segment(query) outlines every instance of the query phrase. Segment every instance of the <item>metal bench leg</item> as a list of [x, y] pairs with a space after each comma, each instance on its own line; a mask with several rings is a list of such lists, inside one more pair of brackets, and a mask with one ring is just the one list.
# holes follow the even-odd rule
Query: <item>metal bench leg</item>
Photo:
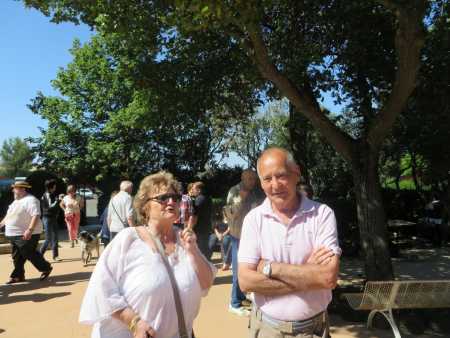
[[372, 310], [369, 315], [368, 317], [367, 326], [369, 329], [372, 328], [372, 322], [374, 317], [376, 313], [379, 313], [383, 315], [389, 323], [390, 324], [394, 334], [395, 338], [401, 338], [400, 332], [396, 324], [393, 316], [392, 309], [387, 309], [389, 310], [382, 310], [384, 311], [376, 310]]

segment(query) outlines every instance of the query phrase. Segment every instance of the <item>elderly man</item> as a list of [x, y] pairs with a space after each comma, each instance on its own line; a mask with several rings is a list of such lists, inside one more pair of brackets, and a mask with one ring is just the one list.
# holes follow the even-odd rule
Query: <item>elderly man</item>
[[238, 258], [239, 262], [239, 283], [243, 291], [252, 291], [256, 295], [250, 323], [251, 337], [268, 338], [297, 337], [329, 337], [329, 330], [327, 308], [332, 296], [331, 291], [336, 285], [341, 251], [338, 244], [335, 216], [333, 212], [328, 206], [310, 200], [305, 196], [297, 192], [296, 187], [300, 177], [300, 170], [290, 154], [286, 150], [279, 148], [270, 148], [261, 155], [257, 164], [258, 173], [262, 187], [267, 197], [261, 205], [249, 212], [244, 221]]
[[109, 227], [111, 241], [115, 236], [115, 235], [126, 227], [130, 226], [134, 226], [133, 213], [133, 203], [131, 195], [133, 188], [133, 182], [125, 180], [120, 183], [120, 192], [113, 197], [111, 199], [108, 206], [108, 211], [107, 220]]
[[40, 218], [40, 201], [32, 195], [28, 193], [26, 189], [31, 189], [31, 187], [26, 181], [17, 181], [13, 186], [14, 199], [13, 203], [9, 206], [6, 216], [0, 223], [0, 227], [6, 226], [5, 235], [11, 243], [14, 268], [10, 276], [10, 280], [5, 284], [12, 284], [25, 281], [25, 271], [24, 267], [26, 260], [29, 260], [41, 274], [40, 281], [47, 279], [52, 270], [52, 266], [44, 259], [42, 254], [37, 249], [38, 242], [42, 231], [42, 224]]
[[238, 277], [238, 259], [237, 255], [240, 243], [240, 239], [243, 219], [250, 210], [258, 205], [261, 200], [258, 195], [256, 187], [257, 187], [258, 178], [256, 172], [250, 169], [245, 169], [241, 175], [241, 182], [230, 189], [227, 198], [227, 205], [225, 208], [225, 215], [228, 220], [231, 246], [233, 280], [232, 284], [231, 301], [229, 307], [229, 312], [242, 316], [248, 316], [250, 313], [248, 309], [244, 307], [242, 303], [246, 298], [239, 286]]

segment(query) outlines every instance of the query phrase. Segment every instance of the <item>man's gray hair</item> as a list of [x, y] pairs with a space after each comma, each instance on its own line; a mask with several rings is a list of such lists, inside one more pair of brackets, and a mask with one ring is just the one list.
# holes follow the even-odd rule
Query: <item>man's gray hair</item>
[[289, 167], [297, 166], [297, 164], [292, 153], [287, 150], [283, 148], [276, 147], [272, 147], [267, 149], [262, 152], [257, 161], [257, 171], [259, 178], [260, 176], [259, 170], [260, 162], [261, 158], [265, 155], [266, 152], [269, 152], [274, 150], [278, 150], [282, 152], [286, 155], [286, 165]]
[[127, 180], [120, 182], [120, 190], [122, 191], [126, 191], [130, 189], [132, 189], [133, 185], [133, 183], [131, 181]]

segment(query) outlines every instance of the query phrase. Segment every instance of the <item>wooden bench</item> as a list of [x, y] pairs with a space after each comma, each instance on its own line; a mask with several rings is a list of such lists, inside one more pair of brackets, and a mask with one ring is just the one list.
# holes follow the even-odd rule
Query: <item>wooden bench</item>
[[396, 338], [401, 338], [399, 330], [395, 322], [392, 312], [393, 309], [441, 308], [446, 308], [450, 307], [450, 280], [421, 281], [415, 280], [409, 281], [393, 281], [367, 282], [363, 293], [347, 293], [343, 294], [351, 307], [355, 310], [371, 310], [368, 317], [367, 324], [368, 329], [372, 327], [372, 321], [376, 313], [382, 314], [390, 324]]

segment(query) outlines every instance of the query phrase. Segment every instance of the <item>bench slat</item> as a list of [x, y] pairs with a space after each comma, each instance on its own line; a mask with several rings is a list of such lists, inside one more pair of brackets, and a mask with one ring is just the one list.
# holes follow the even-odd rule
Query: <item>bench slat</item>
[[378, 310], [391, 309], [414, 308], [445, 308], [450, 307], [450, 280], [443, 280], [439, 281], [399, 281], [367, 282], [363, 293], [353, 294], [343, 294], [350, 306], [356, 310]]

